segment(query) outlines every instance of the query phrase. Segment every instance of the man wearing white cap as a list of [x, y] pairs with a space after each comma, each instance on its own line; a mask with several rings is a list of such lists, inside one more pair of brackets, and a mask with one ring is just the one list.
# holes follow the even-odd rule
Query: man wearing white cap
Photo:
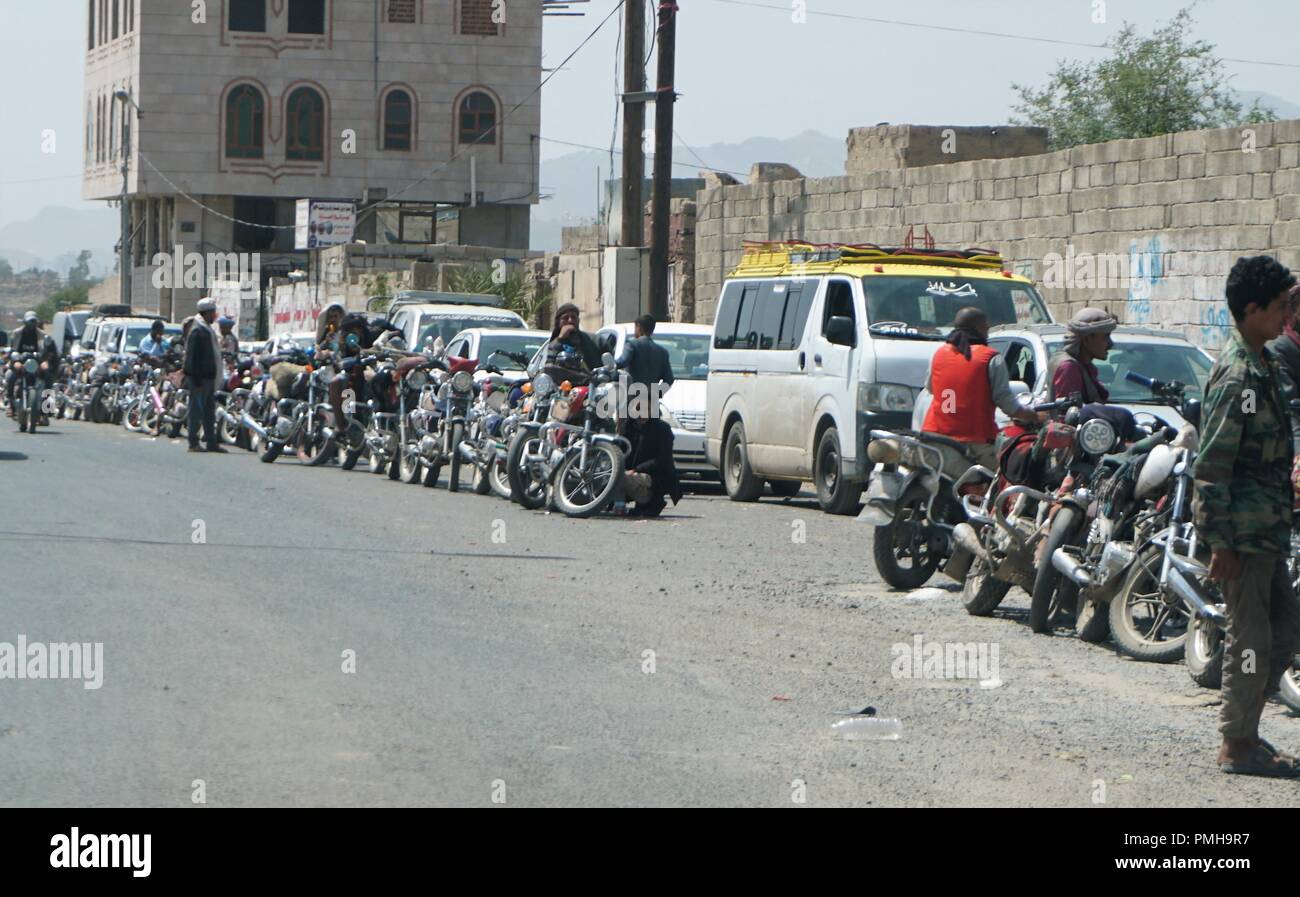
[[217, 316], [216, 301], [206, 297], [197, 302], [197, 315], [186, 339], [183, 369], [188, 381], [190, 400], [188, 411], [188, 429], [189, 451], [198, 452], [205, 450], [199, 445], [199, 426], [201, 420], [206, 451], [223, 453], [227, 451], [219, 444], [215, 423], [215, 392], [218, 378], [222, 370], [219, 338], [212, 326]]
[[[46, 388], [52, 387], [59, 365], [59, 355], [58, 350], [52, 339], [41, 330], [39, 318], [34, 311], [28, 310], [23, 317], [23, 326], [15, 331], [12, 348], [13, 353], [36, 353], [40, 355], [39, 372]], [[15, 364], [12, 371], [6, 373], [5, 382], [9, 397], [9, 405], [8, 416], [13, 417], [14, 395], [19, 384], [15, 374], [21, 365]]]

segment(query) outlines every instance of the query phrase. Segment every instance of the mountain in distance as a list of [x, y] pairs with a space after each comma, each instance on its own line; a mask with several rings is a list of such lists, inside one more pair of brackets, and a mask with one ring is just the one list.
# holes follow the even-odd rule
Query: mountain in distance
[[80, 251], [86, 248], [92, 252], [90, 266], [93, 275], [100, 276], [114, 268], [114, 250], [120, 226], [119, 212], [106, 206], [77, 209], [60, 206], [46, 206], [30, 219], [0, 226], [0, 258], [4, 258], [18, 271], [35, 267], [54, 270], [62, 275], [74, 264]]

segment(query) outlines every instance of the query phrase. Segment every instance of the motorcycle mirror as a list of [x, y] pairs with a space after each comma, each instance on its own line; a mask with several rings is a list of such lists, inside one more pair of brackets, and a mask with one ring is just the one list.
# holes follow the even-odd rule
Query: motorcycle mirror
[[615, 357], [609, 352], [604, 352], [602, 356], [602, 364], [607, 367], [611, 367], [615, 365]]

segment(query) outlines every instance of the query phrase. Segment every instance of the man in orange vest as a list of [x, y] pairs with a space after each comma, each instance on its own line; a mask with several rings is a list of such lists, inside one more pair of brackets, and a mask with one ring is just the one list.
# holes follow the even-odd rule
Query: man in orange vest
[[1020, 423], [1038, 423], [1046, 417], [1021, 405], [1010, 387], [1009, 375], [1003, 356], [987, 345], [988, 319], [984, 311], [975, 307], [965, 307], [956, 314], [952, 331], [933, 357], [927, 377], [927, 388], [933, 397], [923, 424], [923, 431], [937, 434], [965, 443], [977, 462], [991, 469], [996, 468], [996, 453], [994, 445], [998, 432], [995, 416], [995, 406]]

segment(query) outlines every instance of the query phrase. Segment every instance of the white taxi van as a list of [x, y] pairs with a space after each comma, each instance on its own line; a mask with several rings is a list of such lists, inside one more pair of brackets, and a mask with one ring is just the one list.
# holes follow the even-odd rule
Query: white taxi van
[[836, 514], [854, 513], [871, 468], [864, 449], [870, 429], [907, 429], [933, 353], [949, 333], [956, 311], [969, 305], [984, 309], [991, 325], [1050, 323], [1047, 307], [1029, 279], [1006, 270], [999, 254], [983, 249], [950, 250], [779, 242], [746, 244], [740, 265], [726, 277], [717, 306], [707, 382], [706, 451], [709, 462], [719, 466], [729, 498], [744, 502], [759, 498], [766, 480], [777, 495], [794, 495], [803, 480], [813, 481], [821, 509]]

